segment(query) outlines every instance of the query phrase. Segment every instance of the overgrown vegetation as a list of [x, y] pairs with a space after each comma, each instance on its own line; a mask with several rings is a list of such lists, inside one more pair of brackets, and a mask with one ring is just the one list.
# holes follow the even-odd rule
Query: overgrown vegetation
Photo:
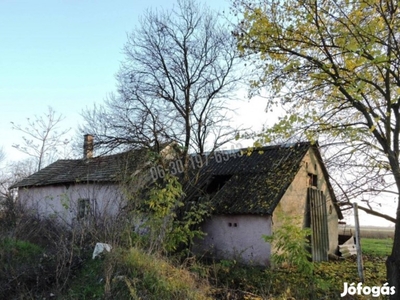
[[155, 255], [148, 255], [142, 250], [133, 247], [126, 251], [118, 253], [117, 265], [119, 264], [121, 268], [125, 270], [125, 274], [120, 275], [127, 285], [130, 295], [133, 299], [212, 299], [208, 296], [210, 293], [210, 286], [203, 280], [201, 280], [192, 273], [182, 267], [178, 267], [164, 259]]
[[[20, 291], [28, 292], [32, 283], [38, 273], [38, 262], [40, 262], [41, 255], [43, 251], [39, 246], [29, 242], [20, 240], [16, 240], [8, 238], [3, 238], [0, 242], [0, 298], [7, 299], [8, 295]], [[39, 288], [43, 283], [39, 281], [34, 284]]]
[[0, 299], [14, 299], [23, 297], [25, 299], [34, 299], [42, 297], [47, 297], [56, 290], [63, 290], [67, 285], [72, 273], [81, 266], [82, 259], [81, 254], [83, 249], [76, 236], [74, 237], [70, 231], [49, 219], [42, 220], [33, 216], [25, 215], [19, 215], [14, 221], [15, 226], [5, 226], [0, 233]]
[[[195, 238], [203, 237], [203, 233], [199, 229], [200, 223], [211, 214], [207, 202], [201, 203], [192, 202], [188, 203], [183, 202], [185, 195], [181, 184], [182, 180], [176, 176], [170, 174], [167, 169], [163, 170], [163, 178], [160, 178], [152, 184], [150, 189], [147, 185], [142, 189], [139, 188], [135, 193], [130, 193], [128, 197], [130, 204], [130, 218], [135, 219], [141, 216], [136, 222], [135, 227], [135, 231], [127, 234], [130, 236], [130, 245], [139, 244], [150, 253], [174, 254], [175, 255], [187, 256], [189, 247]], [[126, 182], [128, 193], [131, 192], [128, 187], [137, 185], [134, 178], [132, 182]]]
[[[280, 259], [286, 250], [297, 254], [284, 258], [291, 263], [277, 265], [273, 268], [264, 268], [244, 266], [233, 260], [211, 261], [206, 262], [194, 256], [187, 256], [183, 260], [181, 255], [162, 255], [164, 250], [159, 252], [151, 250], [141, 241], [132, 240], [128, 243], [126, 232], [122, 232], [120, 237], [114, 238], [113, 250], [93, 260], [91, 256], [94, 246], [100, 236], [95, 234], [95, 228], [82, 230], [64, 228], [53, 221], [19, 214], [9, 227], [2, 227], [0, 233], [0, 299], [33, 299], [54, 297], [58, 299], [339, 299], [343, 286], [343, 282], [358, 282], [357, 266], [354, 258], [344, 260], [319, 263], [312, 263], [301, 252], [291, 251], [301, 245], [299, 249], [303, 249], [306, 231], [294, 228], [290, 224], [277, 231], [273, 239], [282, 243]], [[379, 286], [385, 283], [385, 265], [384, 260], [391, 246], [392, 240], [363, 239], [364, 259], [366, 285]], [[302, 264], [308, 265], [313, 269], [301, 268]], [[295, 257], [306, 259], [299, 262]]]
[[277, 266], [282, 266], [283, 264], [287, 264], [306, 276], [307, 277], [311, 276], [313, 272], [313, 265], [311, 262], [311, 254], [307, 246], [309, 242], [308, 238], [311, 234], [311, 228], [303, 228], [299, 226], [296, 226], [295, 222], [287, 217], [281, 215], [282, 223], [274, 233], [272, 236], [264, 236], [265, 241], [271, 243], [275, 249], [274, 253], [272, 256], [272, 263]]
[[156, 252], [170, 253], [175, 251], [182, 245], [185, 249], [192, 243], [194, 238], [202, 236], [202, 232], [198, 228], [199, 224], [209, 212], [198, 207], [185, 207], [183, 200], [184, 194], [182, 190], [182, 186], [177, 177], [173, 176], [166, 172], [162, 184], [157, 184], [154, 188], [150, 190], [149, 199], [144, 201], [145, 211], [150, 216], [142, 226], [149, 228], [149, 248]]
[[[128, 213], [116, 219], [87, 219], [86, 222], [62, 226], [56, 218], [41, 218], [31, 215], [11, 201], [0, 218], [0, 299], [45, 299], [49, 298], [68, 299], [260, 299], [337, 299], [342, 291], [343, 282], [358, 282], [356, 259], [319, 263], [312, 263], [306, 246], [310, 230], [301, 228], [294, 220], [285, 219], [272, 236], [265, 238], [267, 242], [271, 242], [277, 251], [273, 258], [273, 268], [265, 268], [244, 266], [233, 260], [204, 261], [190, 253], [190, 246], [194, 238], [202, 233], [195, 228], [207, 214], [208, 209], [195, 206], [186, 208], [182, 200], [182, 187], [176, 178], [166, 173], [164, 179], [143, 194], [137, 199], [132, 213], [148, 214], [140, 228], [132, 227], [132, 216]], [[363, 239], [366, 285], [379, 286], [385, 283], [385, 258], [391, 246], [392, 240]], [[92, 260], [91, 255], [96, 242], [106, 242], [112, 244], [112, 251]]]

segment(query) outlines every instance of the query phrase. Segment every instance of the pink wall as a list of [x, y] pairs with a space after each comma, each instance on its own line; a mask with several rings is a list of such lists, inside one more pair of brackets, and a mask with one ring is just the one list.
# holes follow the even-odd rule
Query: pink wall
[[269, 264], [270, 254], [270, 244], [265, 242], [261, 235], [271, 235], [271, 218], [267, 216], [241, 215], [235, 216], [218, 216], [213, 216], [204, 223], [202, 230], [208, 234], [201, 241], [197, 241], [193, 251], [201, 255], [209, 250], [216, 258], [223, 259], [235, 259], [248, 264], [261, 265], [265, 266]]

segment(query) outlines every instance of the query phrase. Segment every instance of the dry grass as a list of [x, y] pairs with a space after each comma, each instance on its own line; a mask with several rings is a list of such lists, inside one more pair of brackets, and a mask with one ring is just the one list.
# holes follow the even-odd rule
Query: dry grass
[[168, 261], [164, 258], [154, 255], [150, 255], [137, 248], [131, 248], [126, 252], [120, 253], [120, 262], [125, 270], [124, 279], [128, 286], [132, 299], [188, 299], [199, 300], [212, 299], [208, 296], [211, 289], [208, 283], [186, 269], [176, 266]]

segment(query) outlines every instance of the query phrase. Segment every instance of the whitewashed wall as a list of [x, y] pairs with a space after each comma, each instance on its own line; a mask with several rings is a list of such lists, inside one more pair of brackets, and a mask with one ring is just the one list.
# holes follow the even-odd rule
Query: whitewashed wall
[[39, 216], [56, 217], [69, 224], [76, 220], [78, 212], [78, 199], [89, 199], [92, 212], [99, 216], [108, 215], [116, 215], [124, 205], [123, 195], [118, 185], [108, 184], [81, 184], [77, 183], [72, 185], [61, 185], [38, 187], [32, 187], [28, 189], [20, 188], [18, 192], [18, 200], [32, 213], [38, 214]]
[[265, 266], [269, 264], [270, 258], [270, 244], [265, 242], [261, 235], [271, 235], [271, 218], [267, 216], [241, 215], [235, 216], [223, 216], [213, 216], [204, 223], [202, 230], [207, 233], [204, 239], [197, 241], [194, 250], [197, 254], [209, 253], [220, 259], [236, 259], [248, 264], [259, 265]]

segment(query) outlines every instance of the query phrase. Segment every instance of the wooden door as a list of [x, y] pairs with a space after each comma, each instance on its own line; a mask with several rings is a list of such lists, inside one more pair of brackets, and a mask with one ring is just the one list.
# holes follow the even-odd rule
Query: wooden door
[[322, 261], [327, 261], [328, 259], [329, 243], [328, 226], [327, 209], [326, 204], [326, 200], [325, 196], [322, 191], [314, 188], [308, 188], [307, 195], [307, 219], [309, 220], [312, 233], [311, 234], [311, 247], [312, 259], [317, 262]]

